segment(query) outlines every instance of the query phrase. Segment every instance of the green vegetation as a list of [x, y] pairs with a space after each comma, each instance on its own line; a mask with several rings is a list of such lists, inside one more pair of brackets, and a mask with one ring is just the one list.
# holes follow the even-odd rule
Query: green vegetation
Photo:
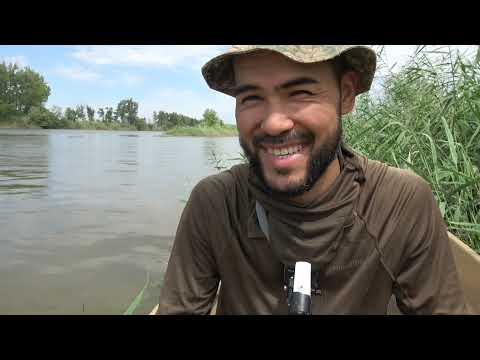
[[0, 128], [28, 128], [114, 130], [165, 131], [172, 130], [170, 135], [175, 135], [176, 131], [185, 134], [191, 133], [195, 136], [228, 136], [233, 135], [232, 126], [227, 125], [219, 118], [214, 110], [208, 109], [204, 112], [203, 118], [199, 120], [174, 112], [154, 111], [151, 123], [144, 118], [138, 116], [139, 105], [132, 98], [121, 100], [116, 107], [106, 107], [95, 109], [87, 105], [79, 105], [74, 108], [68, 107], [63, 110], [57, 106], [47, 109], [45, 105], [50, 94], [50, 88], [46, 83], [41, 75], [28, 68], [20, 68], [15, 64], [7, 64], [3, 61], [0, 65]]
[[142, 303], [144, 296], [144, 294], [150, 283], [150, 275], [148, 271], [147, 272], [146, 277], [146, 281], [143, 287], [140, 291], [135, 297], [131, 303], [123, 314], [124, 315], [133, 315], [135, 311]]
[[20, 68], [15, 64], [7, 64], [4, 62], [0, 64], [0, 117], [14, 117], [20, 115], [25, 115], [29, 114], [31, 110], [42, 106], [47, 100], [50, 93], [50, 89], [44, 81], [43, 77], [29, 68]]
[[162, 111], [157, 112], [153, 111], [153, 120], [155, 124], [157, 129], [165, 131], [177, 127], [194, 127], [199, 125], [200, 121], [196, 119], [188, 117], [184, 115], [176, 113], [177, 112], [170, 113]]
[[419, 47], [414, 58], [398, 72], [387, 75], [383, 88], [383, 94], [376, 98], [366, 94], [359, 97], [355, 113], [344, 118], [345, 143], [371, 158], [379, 160], [393, 166], [410, 169], [429, 182], [446, 221], [449, 229], [468, 245], [480, 253], [480, 77], [480, 68], [479, 55], [473, 62], [447, 48], [432, 50]]
[[238, 132], [235, 125], [211, 126], [204, 126], [200, 125], [195, 127], [176, 127], [166, 131], [166, 135], [179, 136], [193, 136], [208, 137], [237, 136]]
[[157, 124], [160, 129], [165, 130], [167, 135], [176, 136], [196, 136], [207, 137], [236, 136], [238, 133], [235, 125], [224, 124], [223, 120], [220, 119], [215, 111], [211, 109], [206, 109], [201, 120], [192, 119], [175, 113], [170, 114], [166, 113], [160, 114], [154, 114], [154, 118], [158, 119]]

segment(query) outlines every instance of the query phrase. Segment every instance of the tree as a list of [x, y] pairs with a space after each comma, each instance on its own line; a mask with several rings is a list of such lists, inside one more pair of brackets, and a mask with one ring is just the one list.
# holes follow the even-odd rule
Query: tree
[[103, 108], [99, 108], [97, 111], [98, 117], [99, 115], [99, 120], [103, 122], [105, 122], [105, 112]]
[[163, 111], [159, 111], [156, 115], [156, 118], [153, 119], [157, 122], [157, 126], [161, 129], [165, 130], [168, 129], [168, 113], [167, 113]]
[[199, 124], [199, 120], [180, 114], [173, 112], [174, 113], [169, 113], [162, 111], [157, 111], [159, 112], [153, 111], [153, 121], [156, 127], [162, 130], [167, 130], [173, 127], [180, 126], [195, 126]]
[[12, 104], [0, 103], [0, 121], [7, 121], [9, 120], [17, 115], [17, 112], [14, 105]]
[[134, 125], [135, 125], [136, 129], [140, 131], [146, 130], [148, 126], [145, 118], [137, 118]]
[[78, 119], [77, 112], [73, 109], [69, 107], [68, 106], [65, 110], [64, 115], [64, 119], [69, 122], [76, 122]]
[[26, 114], [32, 106], [42, 106], [46, 101], [50, 93], [50, 89], [44, 82], [43, 77], [29, 68], [20, 69], [17, 64], [7, 64], [4, 62], [0, 64], [0, 103], [13, 105], [17, 112]]
[[3, 110], [8, 109], [9, 113], [13, 111], [15, 115], [28, 114], [32, 107], [43, 107], [50, 94], [50, 88], [45, 82], [42, 76], [29, 68], [21, 68], [16, 64], [8, 64], [3, 61], [0, 65], [0, 106]]
[[104, 121], [107, 123], [112, 123], [115, 119], [114, 112], [112, 107], [107, 107], [106, 109]]
[[85, 121], [86, 117], [85, 112], [85, 107], [82, 105], [78, 105], [75, 110], [76, 111], [77, 119], [83, 121]]
[[56, 117], [60, 119], [63, 118], [62, 109], [61, 107], [57, 106], [52, 106], [51, 110], [50, 110]]
[[[51, 127], [58, 128], [68, 128], [72, 125], [66, 120], [61, 107], [56, 106], [52, 106], [50, 110], [51, 113], [55, 119], [51, 125]], [[33, 120], [32, 118], [31, 121]]]
[[87, 115], [88, 119], [88, 121], [93, 122], [95, 121], [95, 110], [87, 105], [86, 108]]
[[29, 112], [29, 117], [31, 122], [36, 125], [42, 128], [58, 128], [62, 126], [61, 120], [54, 113], [43, 107], [32, 107]]
[[203, 117], [201, 121], [204, 125], [209, 126], [223, 125], [223, 121], [220, 119], [215, 111], [211, 109], [206, 109], [204, 113], [203, 112]]
[[43, 77], [29, 68], [26, 68], [18, 72], [18, 86], [19, 86], [17, 94], [18, 98], [18, 109], [25, 114], [28, 113], [31, 108], [35, 106], [43, 107], [50, 94], [50, 89], [44, 81]]
[[127, 123], [130, 125], [134, 125], [138, 117], [137, 115], [138, 113], [138, 103], [137, 103], [131, 99], [126, 99], [128, 100], [122, 100], [118, 103], [116, 113], [117, 117], [119, 118], [122, 123]]

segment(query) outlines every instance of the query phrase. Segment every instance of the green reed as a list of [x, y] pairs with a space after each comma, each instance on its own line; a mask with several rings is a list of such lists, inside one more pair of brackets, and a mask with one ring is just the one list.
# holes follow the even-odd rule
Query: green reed
[[449, 48], [431, 49], [427, 47], [419, 47], [414, 57], [398, 72], [389, 72], [384, 79], [382, 94], [376, 97], [367, 94], [360, 96], [354, 113], [344, 117], [343, 123], [346, 144], [373, 159], [379, 160], [393, 166], [412, 170], [429, 182], [450, 231], [455, 234], [467, 244], [480, 253], [480, 81], [480, 67], [479, 56], [474, 59], [470, 59]]

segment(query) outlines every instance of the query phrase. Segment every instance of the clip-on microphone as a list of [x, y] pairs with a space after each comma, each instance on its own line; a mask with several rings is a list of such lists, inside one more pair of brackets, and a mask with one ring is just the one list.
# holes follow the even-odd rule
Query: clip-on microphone
[[294, 272], [288, 271], [287, 288], [287, 300], [289, 315], [311, 315], [311, 264], [307, 262], [296, 262]]

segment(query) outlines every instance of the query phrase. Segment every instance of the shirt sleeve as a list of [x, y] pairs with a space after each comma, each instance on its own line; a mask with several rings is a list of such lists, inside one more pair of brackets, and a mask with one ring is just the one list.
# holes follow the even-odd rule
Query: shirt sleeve
[[405, 213], [404, 219], [397, 227], [397, 236], [403, 236], [405, 240], [404, 252], [394, 286], [394, 290], [398, 308], [405, 314], [467, 314], [467, 308], [449, 241], [446, 226], [438, 206], [428, 183], [422, 181], [417, 186]]
[[173, 314], [196, 315], [209, 314], [213, 305], [219, 282], [219, 277], [212, 245], [212, 225], [215, 226], [208, 214], [215, 213], [214, 201], [209, 194], [208, 187], [204, 180], [195, 186], [183, 211], [178, 227], [163, 282], [157, 315]]

